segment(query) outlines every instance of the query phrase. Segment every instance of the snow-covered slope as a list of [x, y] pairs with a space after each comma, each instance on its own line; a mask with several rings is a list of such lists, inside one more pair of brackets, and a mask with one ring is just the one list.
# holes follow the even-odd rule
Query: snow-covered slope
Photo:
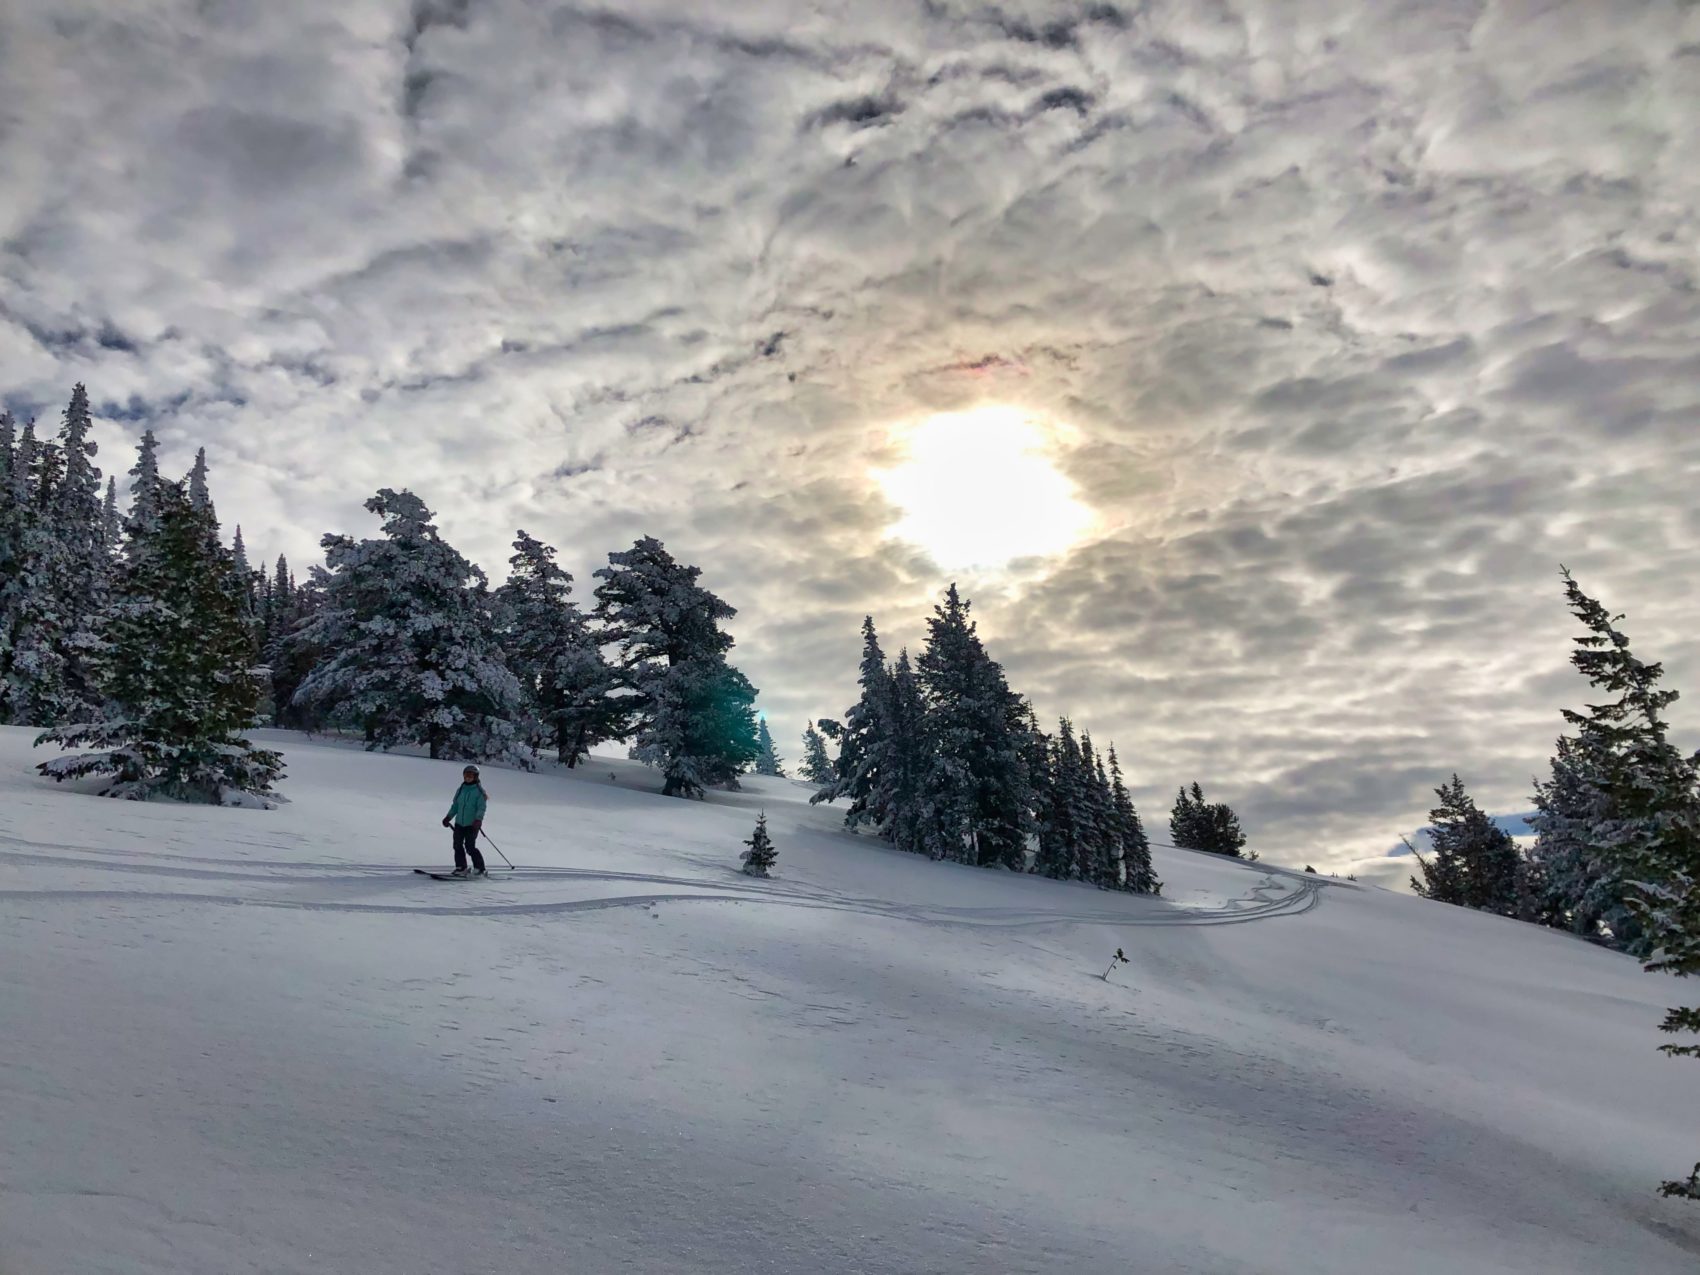
[[[1166, 897], [1153, 901], [921, 861], [842, 834], [797, 784], [765, 779], [701, 805], [658, 798], [647, 771], [604, 760], [576, 774], [488, 771], [489, 832], [522, 870], [476, 883], [434, 883], [407, 868], [447, 861], [445, 811], [459, 767], [271, 735], [288, 753], [290, 805], [267, 812], [105, 802], [33, 777], [27, 731], [3, 730], [0, 745], [0, 1273], [553, 1272], [1685, 1272], [1700, 1268], [1700, 1210], [1655, 1198], [1652, 1186], [1700, 1152], [1700, 1068], [1654, 1054], [1658, 1015], [1683, 990], [1620, 957], [1532, 927], [1285, 871], [1159, 852]], [[766, 808], [781, 858], [773, 881], [741, 877], [736, 858], [758, 807]], [[1133, 963], [1100, 979], [1118, 945]]]

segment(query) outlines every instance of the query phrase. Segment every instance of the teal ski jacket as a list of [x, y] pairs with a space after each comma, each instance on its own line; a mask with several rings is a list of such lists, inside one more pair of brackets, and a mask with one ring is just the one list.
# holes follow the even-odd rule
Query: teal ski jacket
[[455, 825], [465, 827], [481, 822], [487, 810], [487, 797], [480, 783], [463, 783], [456, 792], [447, 815]]

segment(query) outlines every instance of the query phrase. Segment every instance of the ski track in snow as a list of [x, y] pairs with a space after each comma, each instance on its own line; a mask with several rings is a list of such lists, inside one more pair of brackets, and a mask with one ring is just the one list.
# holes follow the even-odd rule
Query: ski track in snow
[[[150, 852], [97, 851], [86, 847], [76, 856], [10, 836], [0, 836], [8, 844], [34, 846], [31, 850], [0, 849], [0, 862], [174, 879], [328, 885], [390, 880], [415, 892], [461, 889], [482, 893], [510, 882], [633, 882], [674, 887], [674, 891], [542, 901], [519, 898], [462, 904], [378, 903], [176, 891], [63, 888], [0, 891], [0, 901], [156, 901], [326, 912], [432, 916], [537, 916], [678, 903], [748, 903], [861, 914], [933, 924], [1002, 929], [1036, 928], [1053, 925], [1190, 926], [1238, 924], [1306, 913], [1320, 902], [1323, 882], [1299, 879], [1288, 889], [1273, 874], [1221, 907], [1184, 908], [1152, 899], [1150, 915], [1105, 910], [1061, 911], [990, 907], [979, 908], [899, 904], [820, 889], [803, 889], [779, 884], [733, 888], [687, 877], [560, 867], [493, 868], [488, 879], [472, 882], [414, 883], [412, 868], [377, 864], [320, 864], [285, 861], [225, 860]], [[89, 858], [89, 853], [123, 857]]]

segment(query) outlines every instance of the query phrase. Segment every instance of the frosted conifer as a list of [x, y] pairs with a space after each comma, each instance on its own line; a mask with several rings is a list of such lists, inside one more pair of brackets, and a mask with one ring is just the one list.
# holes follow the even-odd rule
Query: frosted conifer
[[[1563, 710], [1588, 763], [1573, 779], [1587, 791], [1583, 805], [1599, 813], [1585, 834], [1593, 851], [1606, 859], [1626, 886], [1629, 905], [1645, 927], [1643, 968], [1684, 977], [1700, 975], [1700, 755], [1684, 755], [1670, 740], [1664, 712], [1679, 694], [1659, 687], [1663, 666], [1636, 659], [1614, 615], [1580, 588], [1567, 569], [1563, 574], [1570, 609], [1587, 631], [1577, 639], [1571, 662], [1591, 684], [1616, 698], [1581, 711]], [[1700, 1006], [1670, 1009], [1660, 1029], [1674, 1035], [1700, 1033]], [[1700, 1199], [1700, 1166], [1685, 1179], [1663, 1183], [1660, 1194]], [[1660, 1047], [1668, 1054], [1700, 1058], [1700, 1043], [1671, 1043]]]
[[160, 488], [161, 484], [157, 455], [157, 441], [151, 429], [144, 431], [138, 450], [137, 461], [130, 471], [132, 501], [126, 523], [127, 533], [132, 537], [148, 535], [157, 525]]
[[785, 777], [782, 760], [777, 754], [775, 744], [766, 720], [764, 717], [758, 721], [757, 754], [753, 768], [757, 774], [775, 777]]
[[497, 651], [483, 573], [440, 538], [430, 510], [412, 492], [382, 489], [365, 506], [383, 520], [383, 538], [358, 541], [336, 534], [324, 536], [323, 607], [293, 635], [293, 640], [322, 652], [293, 695], [293, 704], [364, 731], [369, 749], [425, 744], [431, 756], [533, 764], [534, 754], [520, 734], [524, 708], [521, 687]]
[[1457, 775], [1435, 790], [1441, 803], [1430, 812], [1432, 856], [1417, 855], [1425, 879], [1412, 881], [1414, 891], [1425, 897], [1514, 917], [1519, 911], [1519, 853], [1513, 839], [1479, 809]]
[[585, 617], [571, 598], [572, 576], [555, 562], [556, 551], [520, 529], [513, 543], [509, 582], [496, 592], [497, 606], [508, 663], [525, 690], [542, 733], [536, 743], [553, 747], [558, 761], [571, 768], [587, 756], [591, 748], [623, 733], [625, 714], [621, 699], [613, 695], [617, 677], [602, 655], [599, 637], [590, 630]]
[[718, 626], [737, 611], [697, 583], [700, 569], [678, 563], [658, 540], [644, 536], [630, 550], [610, 553], [608, 567], [597, 570], [597, 617], [603, 621], [602, 640], [620, 646], [619, 680], [630, 694], [635, 733], [630, 755], [663, 771], [665, 795], [701, 796], [709, 785], [729, 785], [756, 757], [755, 687], [725, 658], [734, 640]]
[[766, 826], [765, 812], [760, 812], [752, 836], [743, 843], [749, 848], [739, 856], [744, 864], [744, 872], [751, 876], [767, 877], [778, 858]]
[[987, 655], [970, 617], [970, 608], [953, 583], [928, 622], [928, 641], [917, 663], [917, 676], [925, 709], [925, 729], [929, 755], [918, 820], [920, 842], [931, 856], [986, 866], [1024, 869], [1028, 834], [1032, 829], [1032, 798], [1022, 754], [1026, 705], [1008, 686], [1001, 667]]
[[870, 804], [883, 768], [887, 765], [891, 746], [892, 695], [891, 675], [886, 665], [872, 617], [866, 616], [862, 625], [863, 649], [859, 678], [861, 693], [857, 702], [848, 709], [837, 737], [839, 748], [832, 780], [811, 798], [811, 803], [849, 798], [844, 826], [851, 829], [867, 823], [884, 835], [880, 813]]
[[834, 773], [832, 760], [827, 754], [823, 737], [814, 722], [810, 720], [804, 733], [804, 756], [801, 766], [802, 779], [820, 786], [830, 783]]
[[283, 770], [279, 754], [254, 747], [239, 733], [253, 721], [261, 691], [250, 662], [249, 638], [231, 573], [229, 556], [209, 534], [210, 513], [192, 506], [180, 486], [162, 486], [154, 532], [128, 555], [105, 619], [107, 638], [100, 667], [106, 710], [97, 720], [58, 726], [36, 741], [97, 750], [55, 758], [37, 767], [56, 781], [102, 773], [113, 778], [102, 794], [139, 800], [154, 796], [226, 804], [250, 795], [264, 799]]
[[1149, 842], [1142, 823], [1126, 786], [1114, 745], [1108, 752], [1112, 802], [1121, 851], [1119, 879], [1117, 883], [1121, 888], [1138, 893], [1159, 893], [1162, 885], [1153, 871]]

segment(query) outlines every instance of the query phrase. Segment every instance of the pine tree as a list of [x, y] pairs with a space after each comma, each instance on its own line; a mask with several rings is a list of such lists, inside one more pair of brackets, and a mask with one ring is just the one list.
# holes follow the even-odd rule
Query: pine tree
[[970, 617], [970, 606], [952, 585], [928, 622], [929, 637], [916, 669], [926, 713], [925, 726], [929, 756], [918, 823], [920, 842], [932, 857], [1023, 871], [1033, 803], [1021, 750], [1027, 706], [1008, 687], [1001, 667], [987, 655]]
[[318, 611], [322, 593], [307, 585], [298, 585], [292, 576], [286, 558], [280, 554], [273, 573], [261, 647], [264, 664], [269, 669], [273, 725], [281, 726], [311, 727], [319, 720], [311, 708], [294, 704], [295, 693], [312, 670], [325, 656], [314, 637], [311, 622]]
[[1181, 790], [1171, 815], [1171, 841], [1177, 848], [1197, 850], [1255, 861], [1257, 856], [1244, 851], [1246, 839], [1235, 812], [1226, 803], [1211, 803], [1206, 800], [1201, 786], [1195, 781], [1190, 788]]
[[757, 755], [754, 766], [755, 772], [761, 775], [775, 777], [785, 777], [782, 760], [777, 754], [775, 744], [765, 718], [761, 718], [758, 723]]
[[1120, 871], [1117, 883], [1121, 888], [1138, 893], [1160, 893], [1161, 885], [1154, 872], [1147, 835], [1124, 781], [1116, 750], [1112, 744], [1108, 754], [1112, 805], [1114, 811], [1116, 834], [1120, 843]]
[[1083, 729], [1081, 735], [1083, 809], [1082, 814], [1083, 838], [1078, 851], [1080, 878], [1104, 889], [1119, 885], [1119, 838], [1115, 835], [1113, 802], [1108, 775], [1092, 744], [1090, 732]]
[[[189, 499], [196, 509], [211, 512], [212, 506], [208, 484], [208, 466], [205, 447], [197, 448], [195, 461], [187, 480]], [[213, 518], [214, 526], [217, 518]]]
[[1599, 779], [1608, 760], [1591, 756], [1580, 739], [1560, 736], [1550, 766], [1550, 779], [1535, 784], [1534, 814], [1529, 821], [1536, 834], [1524, 869], [1525, 891], [1537, 894], [1525, 908], [1524, 917], [1593, 938], [1606, 930], [1613, 944], [1640, 956], [1647, 955], [1644, 928], [1629, 903], [1629, 888], [1617, 861], [1597, 849], [1597, 830], [1609, 817]]
[[[1664, 711], [1678, 698], [1677, 691], [1659, 688], [1663, 666], [1637, 660], [1611, 612], [1582, 591], [1567, 569], [1563, 573], [1569, 607], [1588, 632], [1577, 638], [1571, 662], [1590, 683], [1617, 698], [1581, 712], [1564, 710], [1565, 719], [1576, 731], [1577, 749], [1587, 760], [1572, 778], [1582, 795], [1579, 805], [1594, 816], [1582, 836], [1626, 887], [1629, 906], [1645, 928], [1643, 966], [1649, 972], [1666, 971], [1681, 977], [1700, 975], [1700, 756], [1685, 755], [1670, 741]], [[1671, 1034], [1700, 1033], [1700, 1006], [1670, 1009], [1660, 1029]], [[1662, 1184], [1661, 1194], [1700, 1200], [1700, 1163], [1688, 1178]], [[1700, 1044], [1661, 1045], [1663, 1053], [1700, 1058]]]
[[619, 678], [630, 694], [635, 730], [631, 756], [664, 771], [664, 795], [701, 796], [709, 785], [730, 785], [756, 757], [755, 688], [726, 658], [734, 640], [718, 626], [737, 611], [697, 583], [700, 569], [678, 563], [657, 539], [644, 536], [629, 550], [609, 554], [609, 567], [597, 570], [596, 615], [604, 624], [602, 640], [620, 646]]
[[1041, 872], [1044, 855], [1045, 833], [1052, 801], [1050, 756], [1051, 740], [1041, 729], [1035, 712], [1029, 704], [1020, 745], [1023, 767], [1026, 774], [1032, 805], [1026, 857], [1026, 869], [1030, 872]]
[[752, 836], [743, 843], [749, 848], [739, 857], [744, 863], [744, 872], [751, 876], [767, 877], [778, 858], [766, 826], [765, 811], [759, 814]]
[[101, 528], [103, 545], [108, 556], [113, 558], [121, 551], [123, 535], [123, 521], [118, 509], [116, 479], [109, 477], [103, 503]]
[[109, 712], [96, 722], [61, 726], [44, 733], [37, 741], [99, 750], [40, 763], [37, 769], [56, 780], [106, 773], [114, 779], [102, 794], [134, 799], [163, 796], [190, 801], [229, 803], [247, 794], [265, 798], [283, 770], [279, 754], [253, 747], [238, 733], [252, 722], [261, 694], [249, 662], [248, 636], [231, 578], [229, 557], [208, 534], [210, 514], [192, 506], [179, 485], [162, 487], [155, 531], [146, 541], [132, 546], [104, 621], [108, 636], [100, 669]]
[[1450, 782], [1435, 789], [1441, 803], [1430, 814], [1433, 860], [1417, 854], [1425, 880], [1412, 880], [1413, 887], [1420, 896], [1509, 916], [1517, 916], [1520, 904], [1519, 868], [1520, 858], [1514, 839], [1478, 808], [1455, 773]]
[[513, 544], [509, 582], [498, 591], [497, 602], [508, 663], [528, 695], [542, 732], [536, 743], [547, 741], [561, 763], [571, 768], [588, 755], [591, 748], [624, 733], [625, 714], [621, 699], [615, 696], [616, 675], [602, 655], [600, 642], [571, 596], [572, 576], [555, 563], [556, 550], [520, 530]]
[[902, 649], [891, 671], [891, 714], [888, 726], [888, 754], [871, 802], [879, 817], [883, 833], [898, 849], [915, 853], [925, 852], [921, 828], [923, 786], [930, 762], [924, 702], [906, 647]]
[[824, 740], [814, 722], [810, 720], [804, 733], [804, 759], [801, 765], [802, 779], [817, 785], [825, 785], [832, 781], [834, 774], [833, 762], [826, 752]]
[[255, 600], [254, 593], [254, 573], [247, 556], [241, 526], [235, 528], [231, 552], [234, 578], [239, 582], [246, 602], [252, 611]]
[[58, 721], [95, 712], [100, 700], [93, 663], [99, 652], [98, 617], [106, 604], [111, 562], [104, 532], [102, 471], [92, 463], [98, 447], [91, 437], [93, 422], [86, 388], [80, 383], [75, 386], [64, 415], [59, 442], [65, 465], [49, 520], [56, 540], [51, 560], [56, 576], [53, 583], [65, 633], [65, 700]]
[[157, 526], [161, 484], [157, 455], [157, 441], [151, 429], [144, 431], [138, 450], [137, 462], [130, 470], [132, 501], [126, 524], [127, 533], [133, 537], [149, 535]]
[[882, 812], [873, 808], [872, 799], [890, 755], [891, 742], [892, 694], [891, 680], [872, 617], [865, 616], [862, 628], [863, 650], [859, 676], [860, 698], [847, 711], [837, 737], [839, 748], [832, 780], [811, 798], [811, 803], [849, 798], [844, 826], [852, 830], [867, 823], [883, 835]]
[[8, 702], [9, 670], [13, 636], [12, 615], [24, 586], [22, 550], [26, 505], [15, 485], [20, 462], [15, 421], [10, 411], [0, 411], [0, 724], [10, 721]]
[[1055, 879], [1073, 879], [1078, 873], [1080, 831], [1079, 827], [1081, 758], [1072, 722], [1062, 717], [1056, 735], [1049, 741], [1047, 770], [1043, 788], [1047, 800], [1040, 813], [1039, 848], [1033, 871]]
[[103, 533], [101, 471], [91, 462], [97, 448], [90, 436], [92, 420], [85, 387], [78, 383], [64, 414], [58, 445], [35, 446], [32, 428], [26, 428], [23, 448], [32, 465], [21, 486], [14, 486], [14, 499], [22, 497], [24, 510], [17, 540], [17, 574], [0, 605], [6, 628], [6, 666], [0, 670], [8, 712], [13, 720], [48, 726], [91, 715], [98, 706], [94, 667], [101, 646], [96, 621], [105, 603], [112, 564]]
[[25, 635], [28, 601], [35, 584], [31, 550], [36, 541], [33, 528], [40, 514], [33, 497], [37, 446], [31, 421], [17, 437], [11, 414], [0, 417], [0, 437], [4, 442], [5, 475], [0, 482], [0, 722], [26, 721], [23, 687], [30, 668], [19, 665], [19, 642]]
[[[383, 519], [383, 538], [358, 541], [335, 533], [322, 538], [327, 563], [319, 582], [324, 594], [322, 608], [295, 633], [294, 640], [317, 648], [322, 654], [293, 695], [294, 704], [363, 730], [369, 749], [425, 744], [432, 758], [499, 759], [530, 767], [535, 755], [520, 735], [524, 709], [521, 686], [502, 660], [494, 640], [484, 573], [440, 538], [429, 508], [412, 492], [381, 489], [364, 507]], [[213, 518], [209, 502], [199, 507], [208, 523]]]
[[1199, 795], [1196, 801], [1183, 785], [1178, 791], [1176, 800], [1171, 810], [1170, 827], [1170, 843], [1178, 849], [1203, 850], [1204, 833], [1201, 824], [1202, 791], [1195, 782], [1193, 788]]

